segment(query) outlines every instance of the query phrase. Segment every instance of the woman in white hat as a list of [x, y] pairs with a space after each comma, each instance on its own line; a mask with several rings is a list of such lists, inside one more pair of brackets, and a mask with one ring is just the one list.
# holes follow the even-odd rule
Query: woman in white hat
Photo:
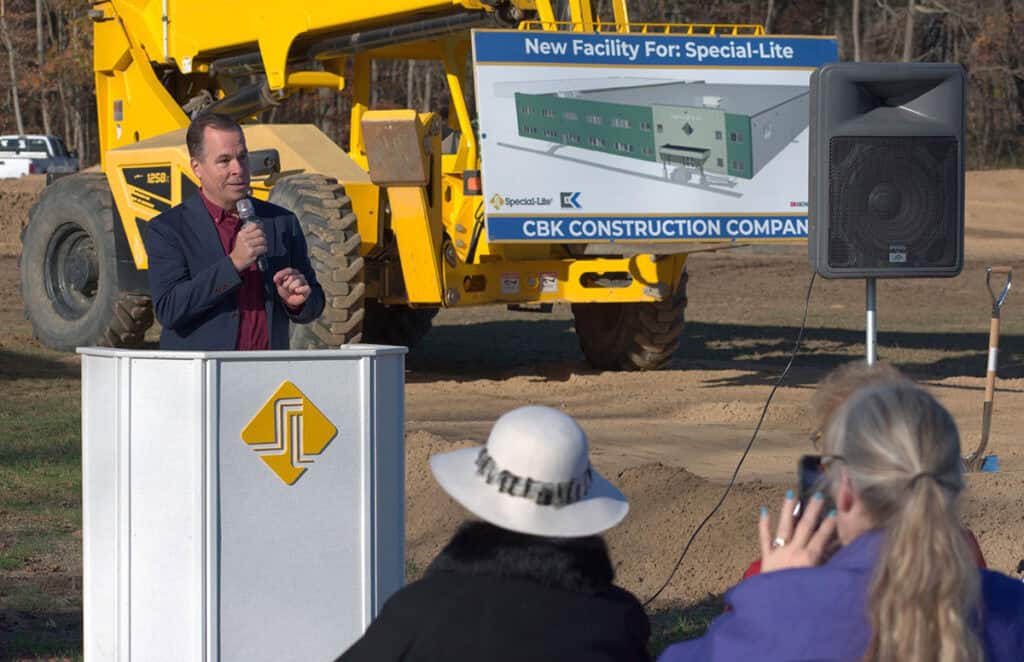
[[535, 660], [647, 660], [648, 620], [636, 597], [613, 585], [614, 571], [601, 533], [621, 522], [629, 509], [624, 495], [590, 467], [586, 435], [572, 417], [547, 407], [528, 406], [505, 413], [494, 425], [485, 447], [468, 448], [433, 456], [430, 463], [436, 479], [448, 494], [482, 521], [466, 522], [419, 580], [393, 595], [362, 638], [338, 659], [344, 662], [367, 660], [439, 661], [484, 660], [489, 662]]

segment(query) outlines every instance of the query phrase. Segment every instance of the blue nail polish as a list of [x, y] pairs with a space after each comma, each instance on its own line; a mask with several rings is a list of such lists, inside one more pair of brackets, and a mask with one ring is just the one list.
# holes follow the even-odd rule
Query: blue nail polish
[[788, 490], [785, 495], [786, 500], [790, 500], [794, 498], [794, 494], [793, 490]]
[[820, 501], [824, 498], [822, 493], [820, 492], [815, 492], [812, 498], [816, 501]]
[[767, 507], [761, 505], [760, 510], [760, 515], [761, 517], [765, 517], [768, 515], [768, 511]]
[[837, 513], [838, 512], [834, 509], [833, 509], [829, 511], [828, 516], [828, 517], [832, 518], [836, 517]]

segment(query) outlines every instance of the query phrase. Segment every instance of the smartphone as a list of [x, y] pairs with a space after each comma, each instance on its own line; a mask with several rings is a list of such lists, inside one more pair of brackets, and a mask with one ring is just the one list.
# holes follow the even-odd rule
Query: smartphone
[[805, 455], [800, 458], [798, 465], [798, 479], [799, 489], [798, 502], [793, 516], [798, 519], [804, 510], [804, 504], [808, 502], [816, 492], [822, 491], [826, 500], [825, 506], [822, 510], [822, 517], [834, 507], [832, 499], [825, 490], [825, 472], [822, 463], [822, 455]]

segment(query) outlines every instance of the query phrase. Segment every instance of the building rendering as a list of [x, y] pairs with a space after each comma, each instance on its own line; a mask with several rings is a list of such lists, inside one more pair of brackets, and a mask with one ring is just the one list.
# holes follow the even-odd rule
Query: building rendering
[[515, 93], [519, 136], [672, 166], [688, 166], [702, 171], [750, 179], [799, 134], [809, 122], [809, 92], [807, 87], [733, 84], [710, 84], [702, 82], [671, 82], [625, 87], [569, 91], [541, 94]]

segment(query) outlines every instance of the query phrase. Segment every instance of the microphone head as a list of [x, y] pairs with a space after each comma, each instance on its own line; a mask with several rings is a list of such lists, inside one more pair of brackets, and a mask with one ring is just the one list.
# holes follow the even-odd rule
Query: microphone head
[[247, 197], [237, 201], [236, 206], [236, 210], [240, 219], [245, 220], [254, 218], [255, 214], [254, 207], [251, 199]]

